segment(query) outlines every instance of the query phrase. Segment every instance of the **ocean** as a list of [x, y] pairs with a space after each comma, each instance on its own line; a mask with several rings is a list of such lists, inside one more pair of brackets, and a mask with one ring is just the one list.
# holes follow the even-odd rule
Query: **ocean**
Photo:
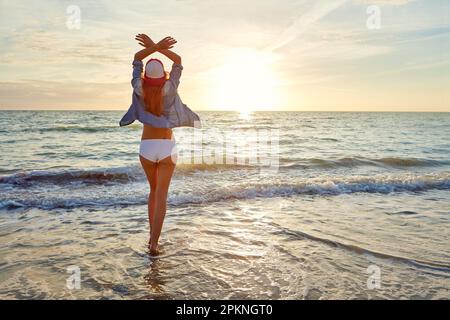
[[141, 126], [117, 127], [123, 111], [0, 111], [0, 298], [27, 299], [450, 299], [450, 113], [253, 112], [200, 112], [203, 129], [179, 128], [174, 130], [180, 154], [170, 191], [168, 209], [160, 241], [161, 256], [149, 257], [146, 246], [148, 239], [147, 196], [149, 189], [138, 159]]

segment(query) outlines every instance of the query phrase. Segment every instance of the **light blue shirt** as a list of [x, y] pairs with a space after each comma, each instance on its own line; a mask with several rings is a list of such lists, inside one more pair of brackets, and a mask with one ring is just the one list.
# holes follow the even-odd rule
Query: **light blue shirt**
[[162, 116], [157, 116], [147, 111], [142, 98], [142, 82], [143, 62], [136, 59], [133, 63], [133, 70], [131, 83], [133, 88], [132, 103], [127, 112], [120, 121], [120, 126], [126, 126], [137, 120], [144, 124], [159, 128], [172, 128], [184, 126], [194, 127], [199, 127], [200, 121], [199, 116], [182, 103], [177, 91], [180, 81], [183, 65], [173, 63], [169, 78], [166, 82], [163, 88], [164, 101], [163, 112]]

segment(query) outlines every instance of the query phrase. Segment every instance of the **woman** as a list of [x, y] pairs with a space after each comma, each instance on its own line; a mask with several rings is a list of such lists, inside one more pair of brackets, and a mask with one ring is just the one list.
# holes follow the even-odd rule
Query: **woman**
[[[140, 161], [150, 186], [150, 193], [148, 199], [148, 211], [150, 230], [149, 250], [152, 255], [158, 255], [158, 242], [161, 232], [166, 210], [168, 190], [176, 162], [176, 149], [174, 136], [171, 128], [182, 126], [194, 126], [194, 122], [199, 121], [199, 117], [180, 101], [177, 91], [182, 71], [181, 57], [177, 54], [170, 50], [177, 41], [169, 36], [155, 44], [146, 34], [138, 34], [135, 39], [145, 48], [135, 54], [133, 64], [133, 77], [131, 82], [133, 87], [133, 101], [128, 111], [120, 122], [121, 126], [131, 124], [136, 119], [144, 123], [140, 147]], [[145, 71], [143, 75], [143, 59], [158, 51], [174, 62], [169, 76], [164, 70], [163, 63], [156, 59], [150, 59], [145, 66]]]

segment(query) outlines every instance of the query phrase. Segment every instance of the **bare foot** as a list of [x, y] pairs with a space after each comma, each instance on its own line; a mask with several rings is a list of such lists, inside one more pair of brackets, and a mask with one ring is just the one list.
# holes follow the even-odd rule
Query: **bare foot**
[[159, 248], [158, 250], [157, 246], [153, 247], [154, 246], [150, 246], [150, 255], [155, 256], [159, 255], [160, 253]]

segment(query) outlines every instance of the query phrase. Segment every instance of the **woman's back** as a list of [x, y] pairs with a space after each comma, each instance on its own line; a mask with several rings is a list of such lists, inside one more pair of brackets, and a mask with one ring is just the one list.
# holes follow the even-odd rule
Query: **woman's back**
[[149, 125], [144, 124], [142, 134], [141, 140], [152, 139], [172, 139], [172, 135], [173, 135], [172, 129], [168, 128], [159, 128], [153, 127]]

